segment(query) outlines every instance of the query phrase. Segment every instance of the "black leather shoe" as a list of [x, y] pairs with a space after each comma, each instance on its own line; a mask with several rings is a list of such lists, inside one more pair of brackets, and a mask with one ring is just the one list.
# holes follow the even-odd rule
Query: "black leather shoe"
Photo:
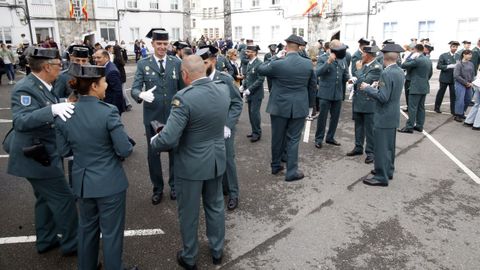
[[384, 187], [388, 186], [388, 182], [381, 182], [373, 178], [366, 178], [368, 179], [364, 179], [363, 182], [364, 184], [372, 186], [380, 186]]
[[319, 149], [323, 148], [322, 147], [322, 143], [315, 143], [315, 147]]
[[335, 140], [331, 140], [333, 141], [326, 141], [327, 144], [330, 144], [336, 146], [340, 146], [341, 144]]
[[190, 265], [186, 263], [183, 259], [181, 255], [182, 251], [178, 251], [177, 254], [177, 263], [183, 268], [187, 270], [197, 270], [197, 268], [196, 264], [194, 265]]
[[274, 168], [273, 167], [271, 173], [274, 175], [276, 175], [280, 173], [280, 172], [284, 170], [284, 167], [282, 166]]
[[[372, 170], [371, 171], [370, 173], [373, 175], [376, 175], [376, 170], [374, 169]], [[393, 176], [389, 176], [388, 178], [389, 180], [393, 180]]]
[[291, 182], [303, 179], [304, 177], [304, 176], [303, 172], [299, 171], [297, 171], [297, 172], [294, 176], [290, 178], [286, 178], [285, 181], [290, 182]]
[[77, 251], [75, 248], [75, 250], [67, 252], [61, 254], [62, 257], [70, 257], [77, 256]]
[[416, 126], [413, 128], [415, 131], [422, 132], [423, 132], [423, 128], [422, 128]]
[[410, 129], [405, 127], [401, 129], [396, 130], [399, 132], [402, 133], [411, 133], [409, 134], [413, 133], [413, 129]]
[[176, 192], [175, 190], [171, 190], [170, 193], [170, 199], [172, 200], [176, 200], [177, 197]]
[[404, 112], [408, 112], [408, 108], [402, 108], [403, 113]]
[[135, 146], [136, 145], [136, 141], [129, 137], [128, 138], [129, 142], [133, 145], [131, 146]]
[[355, 149], [351, 151], [346, 154], [346, 156], [352, 156], [363, 155], [363, 152], [357, 151]]
[[435, 109], [433, 110], [437, 113], [443, 113], [439, 110], [441, 109]]
[[469, 127], [473, 127], [473, 123], [469, 124], [471, 123], [467, 123], [465, 122], [464, 121], [463, 126]]
[[223, 256], [222, 256], [218, 258], [216, 258], [212, 256], [212, 263], [215, 265], [221, 265], [222, 263]]
[[37, 250], [38, 255], [39, 254], [43, 254], [48, 252], [59, 247], [60, 247], [60, 243], [59, 241], [55, 241], [54, 243], [46, 248], [41, 250]]
[[370, 164], [374, 162], [374, 157], [372, 156], [367, 156], [365, 160], [365, 161], [366, 164]]
[[252, 134], [247, 134], [246, 136], [247, 138], [251, 138], [252, 136]]
[[463, 122], [464, 120], [462, 117], [457, 115], [457, 116], [454, 117], [454, 120], [458, 122]]
[[159, 204], [161, 201], [163, 196], [163, 192], [159, 192], [161, 193], [155, 193], [153, 194], [151, 200], [152, 198], [152, 204], [155, 205]]
[[479, 131], [480, 131], [480, 127], [472, 127], [472, 130]]
[[260, 136], [256, 135], [252, 135], [252, 138], [251, 136], [250, 141], [253, 142], [251, 143], [256, 142], [260, 140]]
[[238, 206], [238, 202], [239, 204], [238, 198], [230, 198], [228, 201], [227, 205], [227, 209], [231, 211], [232, 210], [236, 209]]

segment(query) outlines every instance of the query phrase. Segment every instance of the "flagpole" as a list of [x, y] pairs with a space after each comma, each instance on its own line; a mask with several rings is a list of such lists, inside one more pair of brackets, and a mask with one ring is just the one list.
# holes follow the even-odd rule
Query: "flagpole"
[[370, 0], [368, 0], [367, 16], [366, 29], [366, 34], [365, 38], [368, 39], [369, 39], [369, 27], [370, 11]]
[[30, 42], [31, 42], [30, 46], [33, 46], [34, 43], [32, 29], [30, 17], [29, 13], [28, 0], [25, 0], [25, 5], [26, 9], [25, 10], [26, 14], [26, 19], [28, 23], [29, 32], [30, 36]]

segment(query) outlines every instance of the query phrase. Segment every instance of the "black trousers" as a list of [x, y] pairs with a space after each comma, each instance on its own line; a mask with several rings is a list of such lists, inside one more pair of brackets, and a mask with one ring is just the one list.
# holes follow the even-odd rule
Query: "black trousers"
[[408, 100], [409, 94], [409, 88], [411, 81], [409, 80], [405, 80], [404, 86], [405, 92], [404, 90], [405, 94], [406, 103], [407, 107], [408, 107], [409, 98]]
[[444, 83], [440, 82], [440, 87], [436, 95], [435, 104], [435, 110], [440, 110], [447, 87], [447, 85], [449, 89], [450, 105], [450, 111], [453, 116], [455, 113], [455, 91], [454, 82], [450, 83]]

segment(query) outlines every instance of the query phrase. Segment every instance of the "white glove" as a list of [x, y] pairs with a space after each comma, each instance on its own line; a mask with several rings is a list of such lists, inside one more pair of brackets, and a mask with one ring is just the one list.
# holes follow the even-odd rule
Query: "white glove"
[[152, 144], [154, 140], [158, 137], [160, 133], [157, 133], [155, 136], [151, 137], [150, 142], [150, 144]]
[[346, 86], [348, 93], [349, 91], [349, 99], [350, 101], [353, 97], [354, 91], [354, 84], [347, 84], [347, 88]]
[[371, 85], [373, 88], [378, 89], [379, 83], [379, 81], [374, 81]]
[[224, 139], [227, 139], [231, 137], [231, 129], [229, 127], [225, 126], [224, 127]]
[[68, 102], [63, 102], [65, 103], [52, 104], [51, 108], [53, 116], [59, 116], [62, 120], [66, 122], [67, 120], [67, 118], [71, 118], [71, 114], [73, 114], [74, 113], [73, 108], [74, 110], [74, 106], [72, 103]]
[[276, 58], [281, 58], [285, 57], [286, 53], [286, 51], [284, 50], [279, 51], [276, 55], [278, 57]]
[[448, 66], [447, 64], [447, 69], [451, 69], [455, 68], [455, 65], [457, 64], [449, 64]]
[[417, 59], [415, 58], [419, 57], [420, 53], [419, 52], [415, 52], [417, 53], [413, 53], [411, 56], [411, 59]]
[[244, 90], [244, 89], [243, 85], [242, 84], [239, 88], [239, 90], [242, 94]]
[[357, 82], [358, 78], [356, 77], [351, 77], [350, 80], [352, 83], [353, 84], [355, 84]]
[[249, 90], [250, 89], [247, 89], [243, 92], [244, 96], [249, 96], [251, 94]]
[[313, 108], [309, 108], [309, 111], [308, 116], [311, 117], [312, 117], [313, 112]]
[[150, 103], [154, 101], [155, 98], [153, 92], [156, 88], [158, 86], [154, 86], [148, 90], [140, 93], [139, 96], [140, 98], [146, 102]]

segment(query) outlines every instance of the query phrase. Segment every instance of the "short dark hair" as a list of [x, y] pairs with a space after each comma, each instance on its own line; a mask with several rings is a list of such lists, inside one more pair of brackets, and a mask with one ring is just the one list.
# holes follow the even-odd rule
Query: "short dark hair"
[[473, 53], [472, 50], [468, 49], [466, 49], [462, 51], [461, 56], [462, 61], [465, 55], [469, 55]]
[[34, 58], [30, 56], [27, 57], [27, 58], [30, 69], [34, 72], [40, 72], [42, 69], [42, 65], [49, 62], [48, 61], [51, 59], [38, 58]]
[[421, 44], [416, 44], [414, 48], [418, 51], [420, 51], [420, 52], [424, 50], [424, 46]]

